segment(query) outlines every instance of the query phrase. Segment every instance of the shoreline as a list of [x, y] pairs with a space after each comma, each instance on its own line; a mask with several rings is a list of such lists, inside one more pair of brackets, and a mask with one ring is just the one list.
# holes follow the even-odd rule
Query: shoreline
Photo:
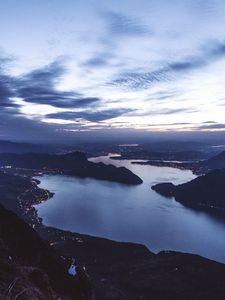
[[[172, 251], [161, 251], [156, 254], [152, 252], [145, 246], [141, 244], [124, 242], [119, 242], [108, 239], [81, 234], [43, 225], [42, 219], [37, 216], [37, 211], [34, 207], [27, 212], [30, 219], [30, 224], [39, 235], [44, 240], [57, 251], [61, 258], [65, 259], [71, 263], [75, 261], [77, 267], [84, 271], [88, 279], [97, 299], [107, 299], [108, 295], [113, 295], [113, 298], [108, 299], [122, 300], [131, 299], [129, 300], [143, 299], [147, 300], [152, 295], [161, 295], [162, 290], [167, 297], [162, 299], [173, 299], [176, 293], [172, 287], [174, 282], [177, 282], [177, 286], [184, 291], [182, 295], [189, 293], [195, 295], [205, 290], [205, 273], [210, 269], [210, 274], [225, 271], [225, 264], [194, 254]], [[29, 195], [30, 189], [24, 196], [27, 208], [52, 198], [54, 194], [48, 190], [39, 188], [40, 180], [30, 177], [32, 191], [37, 192], [29, 202], [25, 198]], [[195, 290], [192, 281], [188, 282], [183, 280], [182, 274], [187, 277], [195, 278], [200, 284], [199, 291]], [[213, 291], [209, 290], [209, 297], [204, 299], [211, 299]], [[210, 281], [217, 276], [212, 275], [209, 279]], [[196, 271], [201, 275], [195, 276]], [[217, 287], [217, 283], [213, 284]]]
[[[140, 299], [147, 300], [151, 298], [158, 299], [184, 299], [188, 295], [188, 299], [202, 298], [211, 300], [215, 294], [215, 291], [221, 295], [225, 294], [225, 283], [223, 279], [225, 272], [225, 264], [216, 262], [197, 255], [173, 251], [161, 251], [156, 255], [141, 244], [118, 242], [106, 239], [61, 230], [43, 225], [33, 205], [49, 199], [54, 195], [49, 190], [38, 188], [42, 179], [38, 180], [30, 176], [6, 176], [6, 187], [12, 185], [15, 196], [13, 198], [11, 192], [7, 198], [7, 188], [6, 190], [5, 199], [11, 199], [11, 210], [18, 213], [16, 214], [26, 220], [34, 229], [46, 245], [50, 245], [52, 250], [56, 256], [65, 262], [65, 271], [67, 275], [71, 263], [74, 263], [83, 275], [77, 279], [84, 277], [88, 279], [88, 284], [93, 292], [95, 299], [134, 300]], [[12, 239], [17, 240], [20, 244], [20, 239], [12, 231]], [[25, 249], [29, 254], [29, 245]]]
[[[184, 251], [182, 251], [175, 249], [167, 249], [167, 248], [157, 251], [153, 251], [144, 244], [130, 241], [125, 241], [115, 240], [105, 237], [97, 236], [78, 232], [70, 230], [57, 228], [57, 227], [50, 226], [43, 224], [43, 220], [42, 218], [38, 216], [38, 212], [36, 208], [34, 206], [46, 201], [47, 201], [52, 198], [55, 194], [56, 193], [51, 192], [47, 189], [41, 188], [39, 186], [41, 182], [42, 181], [34, 177], [33, 176], [30, 180], [35, 182], [35, 186], [37, 191], [39, 190], [42, 191], [43, 198], [37, 198], [29, 203], [27, 203], [27, 208], [29, 209], [26, 213], [30, 218], [30, 223], [33, 228], [42, 234], [44, 234], [44, 231], [47, 230], [51, 229], [51, 232], [56, 231], [58, 236], [60, 231], [62, 235], [63, 236], [70, 234], [69, 235], [69, 236], [74, 235], [74, 237], [79, 239], [83, 237], [93, 239], [91, 240], [96, 239], [96, 243], [97, 242], [101, 240], [106, 240], [111, 242], [129, 244], [136, 245], [140, 245], [147, 249], [150, 253], [154, 253], [156, 255], [163, 251], [165, 251], [172, 252], [177, 251], [188, 254], [195, 255], [202, 255], [198, 254]], [[225, 264], [225, 262], [220, 261], [215, 259], [204, 256], [201, 257]], [[182, 205], [186, 206], [185, 204]]]

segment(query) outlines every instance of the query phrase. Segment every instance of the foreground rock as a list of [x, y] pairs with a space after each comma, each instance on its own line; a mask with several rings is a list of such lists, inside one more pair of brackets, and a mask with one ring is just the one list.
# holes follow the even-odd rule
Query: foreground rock
[[74, 152], [62, 155], [50, 154], [0, 154], [0, 166], [10, 166], [12, 169], [22, 173], [26, 171], [23, 169], [25, 169], [47, 173], [60, 174], [64, 174], [73, 176], [84, 177], [89, 177], [99, 179], [134, 185], [141, 184], [142, 182], [141, 178], [140, 178], [129, 170], [124, 167], [120, 167], [118, 168], [112, 165], [106, 165], [102, 163], [95, 163], [88, 161], [84, 153], [78, 152]]
[[129, 243], [123, 243], [115, 242], [105, 239], [92, 237], [69, 232], [66, 232], [52, 228], [40, 228], [40, 232], [41, 236], [52, 243], [57, 250], [65, 255], [73, 256], [83, 266], [85, 265], [95, 292], [96, 299], [100, 300], [104, 299], [125, 300], [141, 300], [160, 299], [164, 300], [197, 299], [214, 299], [223, 300], [225, 293], [225, 265], [194, 255], [183, 253], [168, 251], [161, 252], [158, 254], [152, 254], [145, 246]]
[[64, 257], [55, 251], [48, 243], [44, 242], [34, 230], [11, 212], [5, 209], [0, 204], [0, 299], [21, 299], [25, 300], [36, 299], [89, 299], [90, 292], [88, 288], [88, 281], [86, 285], [80, 280], [79, 276], [72, 278], [68, 275], [68, 269], [70, 262], [69, 258]]
[[176, 200], [186, 205], [193, 207], [206, 209], [215, 211], [220, 213], [225, 214], [225, 170], [214, 170], [205, 175], [200, 176], [189, 182], [182, 184], [176, 186], [171, 183], [161, 183], [151, 187], [152, 189], [166, 197], [175, 197]]

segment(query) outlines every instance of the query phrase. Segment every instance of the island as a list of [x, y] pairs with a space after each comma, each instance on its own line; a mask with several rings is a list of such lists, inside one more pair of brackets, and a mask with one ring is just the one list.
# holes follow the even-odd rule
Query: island
[[83, 177], [89, 177], [102, 180], [106, 180], [125, 184], [136, 185], [140, 184], [143, 182], [141, 178], [136, 175], [126, 168], [124, 167], [116, 167], [112, 165], [106, 165], [103, 163], [95, 163], [88, 161], [87, 156], [82, 152], [77, 151], [64, 154], [40, 154], [34, 153], [22, 154], [6, 153], [0, 154], [0, 165], [5, 171], [10, 172], [22, 174], [38, 175], [45, 174], [61, 174], [73, 176]]

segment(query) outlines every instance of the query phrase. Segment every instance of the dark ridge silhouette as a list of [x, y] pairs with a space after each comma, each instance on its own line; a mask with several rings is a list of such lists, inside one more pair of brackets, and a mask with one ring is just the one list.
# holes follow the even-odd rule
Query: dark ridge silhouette
[[118, 168], [112, 165], [106, 165], [102, 163], [94, 163], [89, 161], [84, 153], [76, 151], [66, 154], [59, 155], [53, 154], [32, 154], [34, 153], [26, 154], [0, 154], [0, 165], [3, 166], [9, 165], [15, 168], [20, 168], [32, 170], [39, 170], [43, 172], [50, 172], [69, 175], [73, 176], [84, 177], [90, 177], [103, 180], [113, 181], [121, 183], [134, 185], [142, 183], [142, 180], [136, 175], [129, 170], [124, 167], [120, 167]]
[[[13, 213], [7, 210], [0, 204], [0, 299], [13, 299], [22, 292], [20, 299], [58, 299], [59, 295], [63, 299], [81, 299], [81, 294], [86, 292], [79, 282], [79, 278], [71, 278], [68, 274], [68, 269], [70, 262], [67, 258], [62, 256], [53, 248], [39, 237], [38, 233], [34, 231], [31, 227], [21, 220]], [[15, 286], [10, 290], [10, 286], [15, 280]]]
[[225, 150], [217, 155], [212, 157], [205, 161], [201, 163], [200, 164], [201, 167], [206, 168], [209, 170], [220, 169], [225, 169]]
[[225, 214], [225, 170], [215, 170], [205, 174], [207, 175], [200, 176], [189, 182], [182, 184], [178, 185], [174, 185], [171, 183], [162, 183], [152, 186], [152, 189], [166, 197], [175, 197], [176, 200], [186, 205], [193, 207], [200, 208], [217, 211]]

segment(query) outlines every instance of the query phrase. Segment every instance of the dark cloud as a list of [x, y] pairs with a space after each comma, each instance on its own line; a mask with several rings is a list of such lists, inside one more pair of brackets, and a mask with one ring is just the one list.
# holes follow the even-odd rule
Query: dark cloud
[[[57, 62], [29, 73], [19, 78], [10, 76], [4, 71], [6, 68], [5, 64], [8, 60], [0, 58], [0, 135], [2, 139], [29, 140], [37, 141], [40, 140], [57, 140], [57, 137], [63, 139], [65, 134], [58, 130], [58, 125], [54, 124], [48, 124], [36, 119], [34, 120], [26, 118], [27, 117], [20, 112], [20, 106], [14, 103], [12, 97], [20, 97], [25, 101], [30, 103], [45, 104], [66, 108], [89, 108], [98, 106], [100, 102], [100, 98], [88, 97], [83, 97], [80, 93], [56, 91], [55, 85], [62, 75], [64, 71], [63, 66]], [[65, 125], [60, 125], [60, 129], [64, 129]]]
[[99, 67], [107, 65], [107, 60], [103, 57], [94, 57], [86, 61], [83, 65], [86, 66], [95, 67]]
[[15, 83], [15, 79], [5, 74], [0, 71], [0, 137], [4, 139], [13, 139], [24, 140], [29, 139], [38, 140], [42, 136], [46, 135], [50, 136], [50, 131], [54, 136], [54, 131], [42, 123], [37, 121], [30, 120], [21, 115], [19, 111], [19, 106], [13, 103], [11, 97], [16, 97]]
[[105, 121], [106, 120], [118, 117], [126, 113], [133, 111], [134, 110], [128, 109], [108, 109], [110, 110], [92, 111], [72, 112], [56, 113], [47, 115], [48, 118], [59, 119], [69, 120], [84, 119], [88, 121], [95, 122]]
[[192, 70], [200, 67], [204, 66], [204, 61], [202, 60], [197, 59], [193, 58], [185, 59], [187, 60], [175, 62], [168, 65], [169, 69], [175, 72], [180, 72]]
[[207, 124], [206, 126], [206, 124], [196, 127], [195, 129], [199, 130], [204, 129], [225, 129], [225, 124], [221, 123], [215, 123], [213, 124]]
[[55, 62], [47, 66], [34, 71], [27, 74], [21, 78], [16, 82], [16, 86], [17, 96], [22, 98], [25, 101], [31, 103], [46, 104], [61, 108], [79, 108], [99, 105], [100, 99], [95, 97], [85, 97], [81, 94], [75, 92], [59, 91], [55, 88], [57, 84], [65, 72], [65, 69], [62, 64], [58, 62]]
[[13, 92], [11, 91], [9, 81], [10, 79], [6, 76], [0, 74], [0, 106], [3, 107], [8, 107], [14, 105], [12, 104], [14, 103], [10, 102], [9, 98], [13, 96]]
[[153, 112], [153, 114], [158, 114], [167, 115], [181, 113], [192, 113], [197, 112], [199, 111], [193, 108], [178, 108], [176, 109], [164, 109]]
[[110, 53], [106, 52], [101, 52], [103, 53], [96, 54], [94, 55], [82, 64], [81, 66], [88, 67], [92, 67], [97, 68], [102, 67], [109, 64], [109, 59], [113, 57], [114, 56]]
[[13, 78], [8, 75], [4, 73], [5, 64], [8, 62], [7, 58], [3, 57], [1, 58], [0, 56], [0, 105], [1, 109], [11, 107], [15, 107], [15, 105], [10, 99], [10, 97], [16, 96], [15, 95], [13, 88]]
[[152, 33], [147, 26], [146, 26], [139, 21], [135, 18], [129, 17], [123, 14], [115, 12], [108, 12], [104, 14], [107, 21], [109, 33], [117, 36], [128, 35], [141, 35], [148, 34]]
[[13, 61], [12, 57], [8, 57], [2, 54], [1, 53], [0, 51], [0, 72], [4, 72], [4, 70], [6, 66], [7, 65]]
[[26, 87], [18, 91], [18, 93], [19, 97], [23, 98], [25, 102], [40, 104], [46, 104], [51, 105], [55, 107], [62, 108], [80, 108], [94, 106], [98, 106], [101, 99], [94, 97], [85, 98], [79, 97], [80, 98], [74, 97], [73, 93], [67, 92], [62, 92], [52, 91], [45, 89], [37, 88], [37, 90], [34, 86], [33, 88]]
[[64, 74], [66, 70], [65, 69], [61, 61], [56, 61], [42, 68], [37, 69], [23, 76], [21, 81], [30, 84], [38, 85], [44, 87], [48, 84], [52, 85], [57, 82], [57, 80], [61, 78]]
[[154, 103], [158, 103], [160, 104], [166, 102], [171, 99], [181, 99], [181, 95], [183, 99], [184, 97], [185, 91], [184, 87], [183, 89], [171, 88], [171, 86], [167, 87], [169, 88], [158, 90], [160, 91], [153, 92], [149, 91], [149, 93], [145, 98], [144, 100], [147, 102], [152, 101], [154, 101]]
[[167, 123], [153, 124], [149, 125], [152, 126], [156, 127], [163, 126], [178, 126], [189, 125], [193, 125], [193, 123], [185, 122], [178, 122], [174, 123]]
[[[9, 76], [3, 73], [4, 67], [4, 61], [0, 60], [0, 119], [1, 137], [11, 137], [22, 140], [26, 139], [33, 140], [45, 139], [50, 137], [54, 140], [59, 136], [64, 134], [69, 126], [67, 125], [48, 124], [36, 119], [34, 120], [26, 118], [20, 111], [20, 106], [13, 103], [11, 98], [18, 97], [29, 103], [40, 104], [46, 104], [62, 108], [83, 110], [80, 112], [67, 112], [49, 115], [46, 117], [68, 120], [82, 119], [93, 122], [100, 122], [109, 119], [115, 118], [133, 110], [129, 109], [116, 109], [100, 110], [101, 99], [94, 97], [86, 97], [79, 93], [58, 91], [56, 88], [58, 82], [66, 70], [61, 63], [57, 62], [51, 64], [45, 67], [35, 70], [24, 75], [19, 78]], [[78, 128], [82, 125], [80, 121], [76, 124], [72, 124]]]
[[216, 124], [218, 122], [212, 121], [207, 121], [203, 122], [203, 124]]
[[42, 123], [38, 121], [30, 120], [26, 118], [21, 114], [20, 114], [18, 110], [19, 106], [12, 104], [7, 97], [3, 101], [0, 93], [0, 137], [3, 139], [17, 139], [21, 141], [30, 140], [38, 141], [40, 139], [46, 137], [50, 138], [54, 136], [54, 131], [52, 127]]
[[167, 63], [165, 62], [163, 66], [158, 69], [148, 72], [143, 72], [137, 71], [131, 72], [127, 72], [119, 74], [116, 79], [113, 80], [108, 84], [114, 86], [119, 86], [132, 89], [143, 89], [148, 88], [152, 85], [156, 83], [169, 81], [173, 80], [177, 78], [177, 76], [184, 75], [191, 71], [207, 66], [217, 60], [225, 57], [225, 42], [211, 41], [204, 45], [200, 50], [198, 55], [189, 56], [184, 58], [183, 60], [179, 60], [172, 62]]
[[156, 110], [154, 109], [146, 111], [135, 111], [129, 115], [138, 116], [143, 116], [160, 115], [170, 115], [180, 113], [192, 113], [197, 112], [199, 111], [195, 108], [177, 108], [173, 109], [167, 108], [161, 108]]
[[176, 126], [191, 125], [189, 126], [196, 130], [207, 129], [225, 129], [225, 124], [221, 123], [218, 123], [214, 121], [204, 121], [206, 122], [199, 123], [183, 122], [167, 123], [155, 124], [151, 124], [151, 126], [157, 126], [155, 127], [162, 126]]
[[64, 72], [64, 68], [58, 63], [53, 63], [46, 67], [36, 70], [25, 75], [19, 78], [14, 77], [4, 74], [4, 65], [5, 59], [0, 59], [0, 106], [11, 107], [16, 107], [10, 99], [12, 97], [19, 97], [28, 102], [35, 103], [44, 104], [48, 104], [59, 107], [69, 107], [87, 105], [91, 104], [99, 100], [95, 98], [86, 98], [82, 99], [81, 95], [73, 92], [60, 92], [55, 89], [55, 85], [60, 78]]
[[[218, 58], [223, 57], [225, 56], [225, 42], [211, 41], [210, 40], [206, 48], [206, 54], [208, 55], [209, 59], [210, 57], [214, 59], [214, 58]], [[204, 49], [203, 50], [204, 52]]]
[[[80, 93], [71, 91], [58, 91], [56, 86], [66, 71], [63, 63], [58, 61], [23, 75], [18, 78], [11, 76], [4, 72], [7, 59], [0, 57], [0, 122], [1, 136], [11, 137], [22, 140], [30, 140], [47, 139], [51, 137], [56, 140], [60, 132], [68, 130], [68, 125], [61, 125], [44, 123], [39, 120], [30, 120], [20, 113], [19, 106], [13, 102], [13, 97], [21, 97], [26, 103], [43, 104], [47, 104], [55, 107], [76, 110], [75, 112], [66, 112], [46, 115], [49, 118], [80, 121], [72, 125], [78, 128], [82, 125], [80, 119], [92, 122], [99, 122], [115, 118], [127, 113], [135, 115], [166, 115], [175, 114], [183, 112], [186, 113], [195, 112], [196, 110], [192, 108], [164, 109], [154, 110], [142, 113], [137, 112], [131, 109], [101, 109], [102, 99], [95, 97], [88, 97]], [[185, 72], [199, 67], [202, 65], [194, 59], [179, 61], [168, 64], [167, 66], [153, 72], [127, 72], [123, 78], [117, 80], [116, 84], [131, 86], [135, 88], [144, 88], [153, 83], [163, 81], [170, 80], [171, 73]], [[207, 64], [225, 55], [224, 44], [214, 45], [207, 48], [207, 55], [204, 56], [204, 62], [208, 57]], [[101, 54], [89, 60], [88, 64], [94, 67], [106, 63], [107, 57], [103, 55], [101, 60]], [[223, 128], [224, 124], [208, 122], [199, 126], [197, 129], [218, 129]], [[166, 99], [173, 95], [178, 91], [158, 92], [158, 99]]]
[[168, 64], [168, 66], [172, 71], [177, 72], [183, 72], [200, 68], [206, 66], [211, 63], [221, 58], [225, 57], [225, 42], [212, 41], [208, 41], [200, 50], [200, 51], [199, 55], [186, 57], [183, 61], [179, 61]]
[[135, 89], [142, 89], [147, 88], [153, 84], [157, 83], [158, 82], [164, 81], [164, 82], [170, 79], [168, 75], [168, 72], [165, 72], [165, 69], [160, 69], [162, 70], [158, 70], [151, 72], [131, 72], [129, 73], [127, 72], [120, 75], [119, 78], [112, 81], [109, 84], [113, 86], [118, 86], [130, 88]]

